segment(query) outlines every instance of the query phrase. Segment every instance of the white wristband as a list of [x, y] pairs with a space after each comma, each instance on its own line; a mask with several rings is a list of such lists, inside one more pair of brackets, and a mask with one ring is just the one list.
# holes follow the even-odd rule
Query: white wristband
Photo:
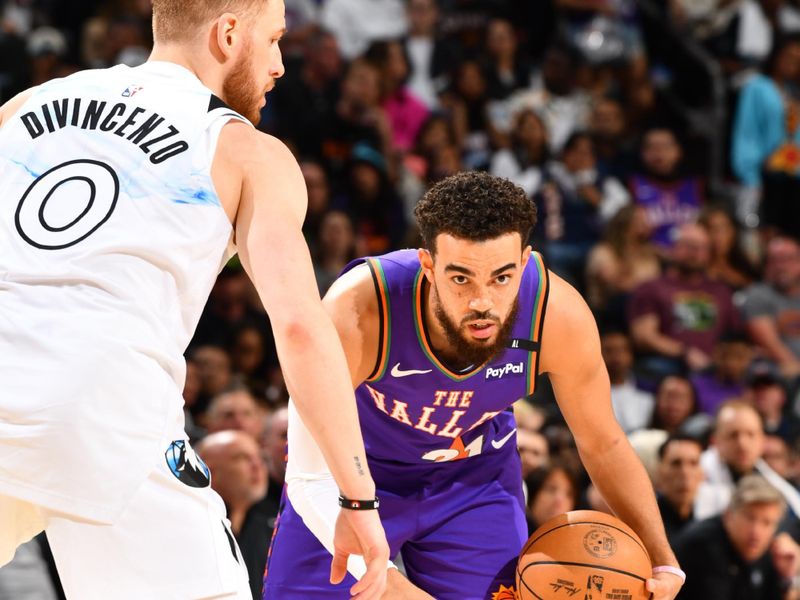
[[685, 583], [686, 579], [686, 575], [684, 571], [677, 567], [669, 566], [657, 566], [652, 569], [653, 574], [664, 573], [669, 573], [674, 575], [680, 578]]

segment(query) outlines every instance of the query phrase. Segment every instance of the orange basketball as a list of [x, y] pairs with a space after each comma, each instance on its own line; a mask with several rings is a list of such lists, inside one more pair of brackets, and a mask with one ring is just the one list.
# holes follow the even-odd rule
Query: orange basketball
[[550, 519], [534, 532], [521, 552], [516, 573], [517, 588], [520, 600], [565, 600], [571, 598], [586, 600], [647, 600], [650, 596], [645, 587], [645, 580], [653, 575], [649, 556], [640, 539], [626, 524], [611, 515], [594, 511], [572, 511]]

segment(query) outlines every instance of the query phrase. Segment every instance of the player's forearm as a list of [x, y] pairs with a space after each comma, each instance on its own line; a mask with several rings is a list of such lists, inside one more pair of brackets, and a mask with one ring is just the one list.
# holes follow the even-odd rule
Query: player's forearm
[[275, 328], [276, 345], [287, 385], [300, 415], [319, 446], [344, 496], [355, 499], [372, 499], [375, 494], [375, 487], [370, 475], [360, 429], [354, 395], [344, 354], [334, 327], [321, 305], [305, 307], [303, 319], [288, 319]]
[[591, 478], [612, 510], [639, 535], [648, 551], [654, 566], [663, 565], [677, 565], [677, 560], [668, 543], [652, 486], [645, 470], [626, 438], [622, 435], [601, 451], [582, 451], [581, 456]]

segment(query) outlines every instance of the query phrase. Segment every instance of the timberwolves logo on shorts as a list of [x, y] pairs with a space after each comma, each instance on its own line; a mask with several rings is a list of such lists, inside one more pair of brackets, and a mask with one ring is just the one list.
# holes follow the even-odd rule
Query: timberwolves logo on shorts
[[171, 443], [165, 454], [167, 463], [171, 471], [176, 478], [188, 486], [196, 488], [207, 487], [210, 483], [210, 472], [206, 464], [199, 458], [191, 447], [187, 440], [178, 440]]

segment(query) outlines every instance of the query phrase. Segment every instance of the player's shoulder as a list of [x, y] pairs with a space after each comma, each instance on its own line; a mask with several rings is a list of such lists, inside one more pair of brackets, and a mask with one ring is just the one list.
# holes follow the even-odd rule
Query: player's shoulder
[[348, 270], [335, 280], [323, 299], [323, 303], [330, 309], [336, 311], [377, 312], [377, 299], [374, 280], [375, 275], [367, 262], [365, 261]]
[[236, 158], [237, 161], [258, 162], [273, 164], [275, 161], [297, 163], [295, 159], [287, 145], [276, 137], [259, 131], [247, 123], [233, 117], [222, 127], [217, 145], [217, 150]]
[[586, 327], [596, 327], [594, 318], [585, 300], [576, 288], [552, 271], [548, 269], [549, 286], [543, 336], [553, 336], [555, 330], [555, 339], [562, 339], [562, 335], [573, 334], [579, 331], [585, 331]]

